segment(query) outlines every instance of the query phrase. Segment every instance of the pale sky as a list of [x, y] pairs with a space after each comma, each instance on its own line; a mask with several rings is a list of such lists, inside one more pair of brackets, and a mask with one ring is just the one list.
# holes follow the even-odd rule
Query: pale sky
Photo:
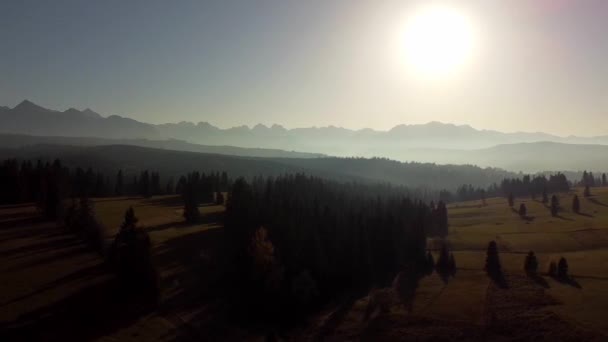
[[[221, 127], [277, 123], [289, 128], [333, 125], [351, 128], [388, 129], [396, 125], [442, 121], [504, 131], [542, 131], [564, 135], [608, 135], [608, 0], [478, 0], [458, 1], [350, 0], [296, 0], [138, 1], [116, 0], [103, 1], [59, 0], [50, 1], [2, 0], [0, 4], [0, 105], [13, 106], [26, 98], [46, 107], [63, 110], [70, 107], [91, 108], [103, 114], [117, 114], [152, 123], [187, 121], [206, 121]], [[447, 73], [430, 79], [414, 71], [403, 59], [402, 37], [406, 21], [423, 5], [431, 3], [453, 8], [467, 18], [476, 40], [465, 63]]]

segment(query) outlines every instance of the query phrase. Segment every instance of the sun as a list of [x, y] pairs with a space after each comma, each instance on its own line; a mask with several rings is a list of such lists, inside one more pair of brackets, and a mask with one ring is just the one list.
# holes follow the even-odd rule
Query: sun
[[471, 22], [468, 17], [454, 8], [435, 6], [420, 9], [407, 18], [401, 41], [404, 57], [410, 67], [415, 71], [424, 75], [437, 76], [442, 75], [456, 71], [470, 60], [475, 46], [475, 33]]

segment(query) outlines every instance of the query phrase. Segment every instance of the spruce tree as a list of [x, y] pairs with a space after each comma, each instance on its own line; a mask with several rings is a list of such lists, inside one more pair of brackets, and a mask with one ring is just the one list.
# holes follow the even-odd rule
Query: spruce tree
[[580, 211], [580, 203], [579, 199], [577, 195], [574, 195], [572, 204], [572, 208], [573, 212], [578, 214]]
[[605, 173], [603, 173], [602, 176], [602, 186], [604, 186], [604, 187], [608, 185], [608, 182], [607, 177]]
[[547, 204], [549, 201], [547, 192], [546, 188], [543, 188], [542, 198], [542, 202], [543, 204]]
[[508, 198], [508, 202], [510, 208], [511, 206], [511, 209], [514, 205], [514, 198], [513, 193], [509, 193]]
[[559, 200], [556, 195], [553, 195], [551, 199], [551, 213], [554, 217], [558, 215], [559, 209]]
[[522, 203], [520, 204], [519, 213], [520, 217], [525, 218], [527, 214], [527, 209], [524, 203]]
[[551, 261], [549, 267], [548, 271], [548, 275], [552, 277], [557, 277], [557, 264], [553, 261]]
[[454, 276], [456, 272], [456, 264], [455, 259], [453, 253], [450, 253], [449, 259], [448, 262], [448, 270], [450, 275]]
[[591, 193], [589, 185], [586, 185], [584, 191], [584, 197], [590, 197], [591, 195]]
[[537, 273], [538, 265], [538, 261], [533, 251], [530, 251], [526, 257], [525, 260], [524, 269], [527, 274], [532, 275], [536, 274]]
[[495, 241], [492, 241], [488, 244], [485, 267], [485, 270], [489, 276], [493, 279], [497, 280], [502, 278], [502, 270], [499, 258], [497, 245]]

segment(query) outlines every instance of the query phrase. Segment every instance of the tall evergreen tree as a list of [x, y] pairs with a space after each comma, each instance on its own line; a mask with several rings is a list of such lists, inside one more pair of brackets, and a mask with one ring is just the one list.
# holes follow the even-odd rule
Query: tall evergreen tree
[[501, 264], [499, 258], [497, 245], [495, 241], [491, 241], [488, 245], [485, 266], [485, 270], [489, 276], [493, 279], [497, 280], [502, 278], [502, 271]]
[[578, 214], [580, 211], [580, 203], [579, 199], [577, 195], [574, 195], [572, 205], [572, 210], [573, 212]]
[[538, 260], [533, 251], [530, 251], [526, 257], [525, 259], [524, 268], [525, 272], [530, 275], [534, 275], [537, 273], [538, 267]]
[[547, 204], [549, 201], [547, 192], [546, 188], [543, 188], [542, 197], [542, 202], [543, 204]]
[[604, 186], [604, 187], [608, 185], [608, 182], [607, 177], [605, 173], [603, 173], [602, 176], [602, 186]]
[[590, 186], [588, 185], [586, 185], [584, 191], [584, 197], [590, 197], [591, 195]]
[[508, 198], [508, 202], [510, 208], [511, 206], [511, 209], [514, 205], [514, 198], [513, 193], [509, 193]]
[[524, 203], [521, 203], [519, 209], [519, 213], [520, 217], [525, 218], [527, 214], [527, 209]]
[[559, 200], [556, 195], [553, 195], [551, 199], [551, 208], [550, 206], [552, 216], [557, 216], [559, 212]]

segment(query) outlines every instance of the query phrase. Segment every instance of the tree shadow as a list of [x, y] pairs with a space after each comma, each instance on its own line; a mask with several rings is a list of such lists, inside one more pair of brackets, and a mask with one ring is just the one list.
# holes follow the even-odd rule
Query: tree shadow
[[3, 307], [12, 303], [18, 302], [49, 290], [62, 285], [73, 282], [78, 281], [85, 281], [105, 273], [106, 271], [102, 263], [100, 263], [95, 265], [70, 273], [44, 285], [36, 290], [20, 296], [9, 300], [5, 302], [0, 303], [0, 307]]
[[0, 205], [0, 210], [5, 209], [14, 209], [21, 208], [30, 207], [34, 205], [34, 203], [29, 202], [29, 203], [11, 204], [6, 204]]
[[586, 198], [591, 202], [598, 205], [606, 207], [608, 207], [608, 204], [606, 204], [602, 202], [601, 202], [595, 198], [588, 198], [590, 197]]
[[527, 274], [527, 275], [529, 279], [530, 279], [539, 285], [546, 289], [550, 288], [550, 286], [548, 282], [542, 276], [538, 274], [534, 274], [531, 273]]
[[565, 284], [574, 287], [578, 289], [582, 289], [582, 287], [574, 278], [569, 276], [570, 277], [563, 278], [555, 277], [554, 279], [559, 282], [563, 284]]
[[569, 221], [574, 221], [573, 219], [565, 217], [559, 214], [557, 215], [553, 216], [562, 220]]
[[166, 196], [159, 198], [149, 198], [144, 200], [143, 203], [154, 206], [174, 207], [183, 206], [184, 203], [182, 198], [183, 197], [175, 195], [177, 196]]
[[29, 215], [29, 217], [19, 218], [21, 219], [11, 220], [6, 222], [2, 222], [0, 226], [1, 226], [0, 230], [8, 230], [12, 228], [27, 226], [29, 226], [35, 224], [42, 223], [48, 221], [44, 218], [39, 216], [35, 216]]
[[502, 289], [508, 289], [509, 285], [506, 277], [504, 273], [494, 275], [488, 274], [489, 277], [496, 286]]
[[65, 235], [58, 239], [53, 239], [42, 242], [33, 243], [26, 245], [0, 251], [0, 257], [13, 259], [22, 258], [45, 253], [49, 251], [54, 251], [60, 249], [74, 247], [82, 243], [74, 237]]
[[32, 311], [21, 316], [14, 322], [0, 324], [0, 340], [7, 341], [19, 340], [28, 341], [84, 341], [96, 339], [131, 325], [141, 316], [151, 311], [151, 307], [142, 298], [136, 294], [125, 295], [116, 279], [111, 279], [85, 288], [69, 296], [47, 306]]
[[580, 212], [576, 214], [578, 215], [592, 218], [594, 217], [594, 215], [586, 213]]

